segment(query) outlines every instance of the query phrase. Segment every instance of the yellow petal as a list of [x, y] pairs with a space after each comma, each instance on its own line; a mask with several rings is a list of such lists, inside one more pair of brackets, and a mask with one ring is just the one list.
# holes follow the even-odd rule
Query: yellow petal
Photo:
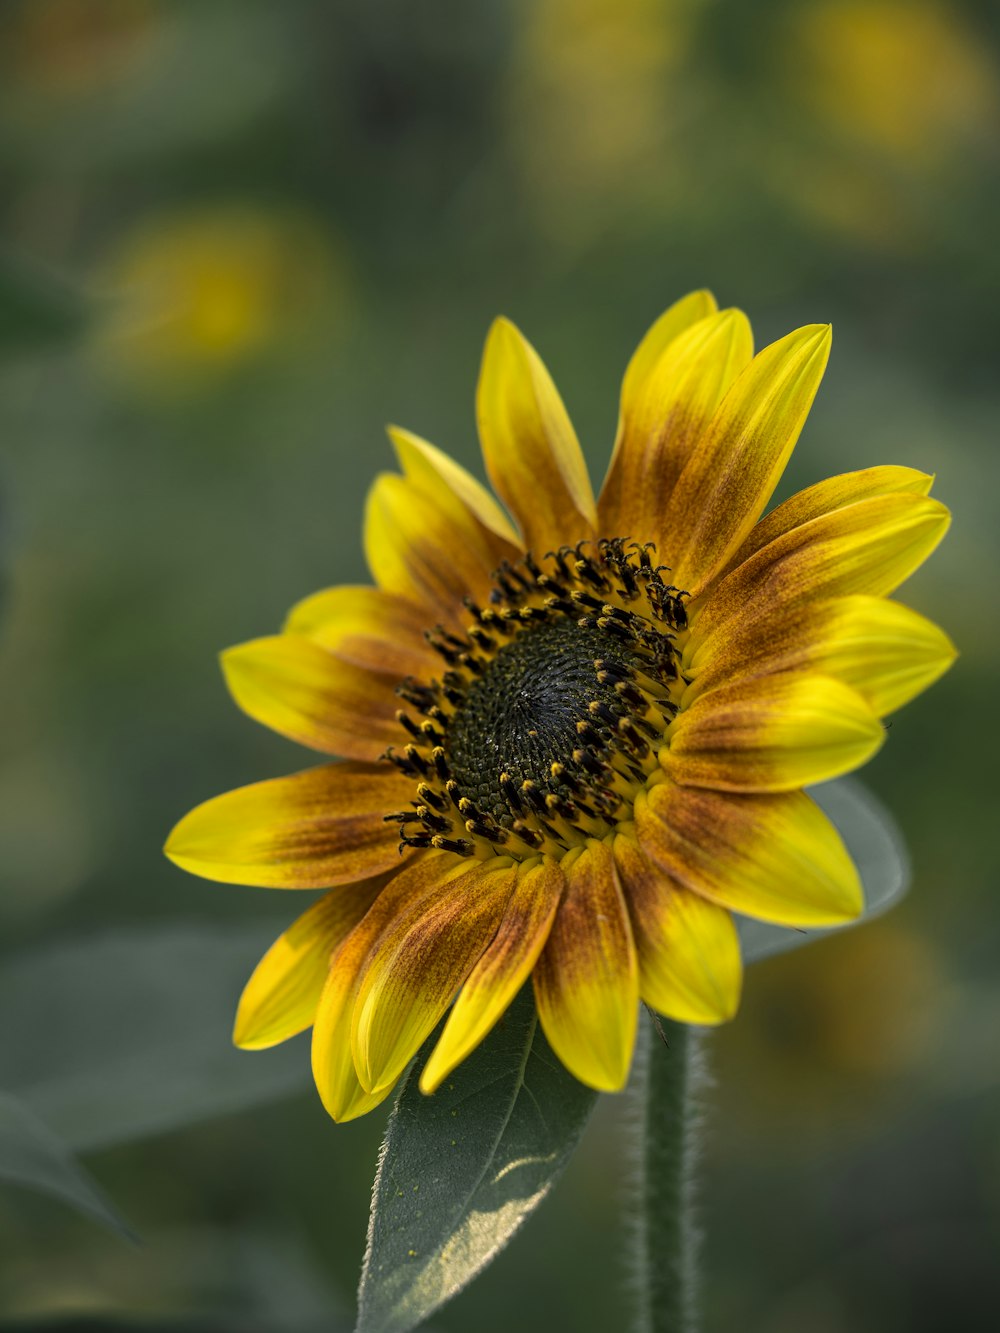
[[730, 620], [725, 633], [716, 634], [703, 643], [683, 670], [692, 683], [684, 697], [685, 703], [717, 685], [750, 677], [788, 671], [811, 672], [832, 677], [852, 687], [880, 718], [900, 707], [938, 679], [955, 659], [956, 651], [948, 636], [929, 620], [906, 607], [885, 599], [858, 595], [776, 610], [771, 616], [739, 615]]
[[593, 539], [597, 514], [586, 465], [565, 407], [537, 352], [507, 319], [495, 320], [487, 339], [477, 391], [477, 419], [487, 471], [494, 487], [519, 523], [525, 545], [539, 556], [563, 544]]
[[647, 386], [658, 364], [676, 339], [688, 329], [716, 313], [717, 304], [713, 295], [705, 289], [690, 293], [668, 308], [650, 328], [640, 342], [627, 367], [622, 385], [618, 426], [615, 445], [598, 503], [599, 525], [602, 534], [608, 536], [619, 535], [621, 530], [622, 500], [622, 453], [628, 440], [634, 438], [633, 422], [635, 415], [635, 405], [647, 397]]
[[605, 536], [632, 534], [640, 541], [653, 541], [665, 559], [672, 559], [671, 532], [664, 529], [663, 520], [669, 498], [681, 473], [727, 390], [753, 356], [753, 340], [749, 323], [741, 311], [729, 310], [710, 316], [682, 332], [641, 378], [630, 365], [624, 387], [615, 452], [599, 505], [601, 529]]
[[431, 852], [419, 855], [386, 885], [365, 915], [332, 956], [328, 976], [315, 1014], [312, 1043], [312, 1068], [317, 1089], [325, 1107], [335, 1121], [344, 1122], [364, 1114], [382, 1101], [392, 1089], [394, 1080], [370, 1091], [361, 1086], [354, 1063], [351, 1039], [354, 1012], [363, 966], [375, 942], [407, 902], [415, 885], [438, 882], [455, 859], [447, 853]]
[[315, 889], [350, 883], [399, 866], [398, 827], [385, 821], [384, 815], [405, 809], [412, 798], [412, 782], [390, 767], [347, 762], [321, 766], [287, 777], [258, 782], [208, 800], [187, 814], [171, 832], [164, 850], [182, 869], [215, 881], [274, 888]]
[[765, 795], [727, 793], [680, 786], [668, 781], [653, 787], [635, 803], [635, 825], [638, 842], [647, 857], [679, 883], [730, 910], [783, 925], [800, 927], [837, 925], [857, 918], [863, 907], [862, 890], [856, 870], [835, 827], [810, 798], [800, 791]]
[[432, 627], [426, 608], [414, 602], [373, 587], [341, 585], [312, 594], [293, 607], [283, 628], [283, 633], [307, 638], [345, 661], [401, 680], [408, 675], [425, 678], [440, 673], [441, 660], [425, 639], [424, 632]]
[[261, 960], [244, 989], [238, 1007], [233, 1038], [235, 1044], [244, 1049], [263, 1049], [282, 1042], [312, 1025], [330, 967], [331, 956], [364, 915], [388, 878], [384, 875], [328, 893], [306, 911], [275, 942]]
[[691, 292], [670, 306], [654, 323], [641, 340], [626, 369], [622, 389], [622, 416], [627, 414], [627, 404], [641, 391], [642, 387], [667, 349], [686, 329], [716, 313], [718, 304], [710, 291], [703, 289]]
[[720, 790], [769, 792], [790, 790], [838, 776], [866, 762], [883, 744], [884, 732], [876, 716], [856, 692], [841, 683], [823, 676], [783, 674], [755, 678], [709, 691], [680, 713], [670, 731], [669, 746], [660, 751], [661, 765], [676, 782]]
[[736, 930], [728, 912], [698, 894], [689, 891], [652, 864], [633, 839], [620, 835], [614, 841], [614, 854], [632, 920], [640, 966], [641, 997], [655, 1009], [676, 1021], [714, 1025], [730, 1019], [738, 1009], [742, 980], [742, 962]]
[[399, 702], [394, 692], [397, 680], [344, 661], [305, 637], [284, 634], [253, 640], [225, 651], [220, 658], [226, 682], [237, 705], [255, 720], [289, 738], [317, 750], [361, 760], [377, 760], [391, 744], [399, 744], [402, 734], [395, 715]]
[[761, 351], [733, 384], [692, 453], [674, 489], [663, 517], [663, 530], [670, 535], [670, 549], [659, 554], [672, 567], [672, 580], [696, 596], [720, 571], [756, 521], [779, 480], [809, 411], [828, 359], [830, 344], [829, 326], [813, 325], [796, 331]]
[[922, 496], [929, 494], [934, 480], [933, 476], [908, 467], [889, 465], [873, 467], [828, 478], [795, 494], [760, 519], [731, 559], [727, 568], [733, 569], [772, 541], [804, 523], [863, 500], [886, 494], [907, 493]]
[[420, 1086], [424, 1093], [432, 1093], [456, 1066], [480, 1043], [509, 1006], [530, 974], [547, 939], [564, 886], [564, 877], [557, 862], [546, 861], [518, 869], [517, 883], [494, 938], [470, 974], [452, 1009], [440, 1038], [421, 1075]]
[[[372, 574], [381, 589], [414, 601], [428, 609], [431, 626], [441, 622], [454, 628], [463, 626], [470, 617], [462, 602], [468, 595], [478, 600], [488, 597], [492, 584], [492, 574], [499, 563], [497, 547], [499, 541], [462, 506], [429, 495], [405, 478], [394, 474], [382, 474], [375, 480], [367, 500], [364, 533], [365, 554]], [[464, 521], [458, 521], [458, 512], [464, 512]]]
[[429, 495], [440, 495], [445, 499], [453, 497], [487, 529], [513, 549], [519, 547], [519, 538], [509, 519], [493, 497], [470, 473], [444, 452], [429, 442], [401, 428], [390, 426], [388, 432], [406, 477]]
[[370, 1089], [395, 1081], [438, 1022], [496, 932], [515, 881], [516, 871], [508, 859], [494, 858], [487, 862], [459, 863], [455, 874], [443, 882], [422, 882], [413, 889], [404, 909], [388, 924], [375, 943], [366, 961], [355, 1005], [352, 1040], [355, 1067], [362, 1085]]
[[570, 864], [566, 872], [567, 886], [546, 944], [533, 972], [535, 997], [542, 1028], [556, 1055], [581, 1082], [598, 1090], [619, 1091], [627, 1081], [635, 1039], [638, 1008], [638, 964], [628, 916], [608, 845], [591, 841]]
[[713, 633], [730, 632], [728, 622], [740, 614], [746, 622], [764, 617], [779, 605], [790, 609], [804, 604], [807, 599], [827, 599], [855, 594], [882, 596], [892, 592], [928, 557], [946, 533], [951, 519], [947, 509], [936, 500], [908, 493], [895, 493], [859, 501], [809, 521], [776, 538], [723, 578], [693, 615], [689, 652], [694, 656]]

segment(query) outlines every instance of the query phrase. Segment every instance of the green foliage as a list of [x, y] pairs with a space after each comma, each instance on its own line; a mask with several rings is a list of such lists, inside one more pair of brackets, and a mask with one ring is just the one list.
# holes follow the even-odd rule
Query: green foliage
[[129, 1239], [135, 1239], [130, 1228], [104, 1196], [96, 1184], [74, 1159], [69, 1149], [30, 1111], [13, 1097], [0, 1091], [0, 1181], [26, 1187], [55, 1197]]
[[367, 1251], [360, 1287], [357, 1333], [404, 1333], [420, 1324], [475, 1277], [505, 1245], [547, 1193], [564, 1168], [594, 1108], [598, 1094], [578, 1083], [553, 1056], [537, 1021], [530, 987], [526, 987], [496, 1029], [431, 1098], [420, 1094], [418, 1077], [433, 1044], [433, 1037], [410, 1070], [388, 1125], [374, 1190]]
[[230, 1042], [236, 999], [255, 962], [281, 928], [255, 926], [232, 929], [174, 926], [121, 930], [55, 945], [5, 961], [0, 968], [0, 1012], [18, 1015], [18, 1021], [0, 1027], [0, 1062], [8, 1086], [74, 1148], [90, 1150], [180, 1128], [211, 1117], [257, 1105], [309, 1084], [308, 1053], [296, 1042], [263, 1054], [237, 1051]]
[[83, 330], [88, 316], [83, 296], [69, 284], [43, 267], [0, 249], [0, 354], [19, 353], [71, 340]]

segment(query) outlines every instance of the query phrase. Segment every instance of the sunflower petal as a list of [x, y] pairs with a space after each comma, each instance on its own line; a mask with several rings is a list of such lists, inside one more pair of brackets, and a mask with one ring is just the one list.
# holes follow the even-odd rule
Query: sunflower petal
[[859, 695], [841, 682], [822, 676], [790, 674], [755, 678], [709, 691], [680, 713], [672, 727], [668, 746], [661, 751], [661, 764], [671, 778], [682, 784], [732, 791], [769, 792], [790, 790], [838, 776], [866, 762], [882, 745], [885, 735], [877, 717]]
[[370, 1089], [395, 1081], [442, 1016], [496, 932], [517, 873], [511, 862], [496, 858], [492, 861], [459, 866], [457, 874], [436, 883], [421, 876], [403, 910], [387, 925], [374, 944], [364, 966], [355, 1007], [351, 1039], [355, 1066], [362, 1085]]
[[790, 671], [811, 672], [832, 677], [852, 687], [880, 718], [902, 706], [939, 678], [953, 662], [957, 652], [947, 635], [929, 620], [899, 603], [879, 598], [857, 595], [787, 608], [751, 621], [740, 617], [727, 634], [714, 634], [685, 666], [685, 675], [692, 681], [685, 702], [718, 685], [750, 677]]
[[361, 760], [375, 760], [402, 735], [394, 714], [399, 703], [394, 693], [396, 678], [373, 672], [341, 659], [307, 638], [284, 634], [256, 639], [227, 650], [220, 656], [225, 679], [234, 701], [248, 716], [289, 738], [318, 751]]
[[618, 428], [615, 445], [598, 504], [601, 532], [606, 535], [618, 533], [621, 511], [621, 455], [627, 441], [633, 434], [630, 423], [634, 416], [634, 404], [645, 396], [646, 387], [657, 365], [668, 349], [685, 330], [717, 313], [717, 302], [708, 290], [697, 290], [686, 295], [667, 309], [651, 326], [638, 345], [627, 367], [622, 385]]
[[541, 359], [519, 330], [506, 319], [495, 320], [487, 339], [477, 391], [477, 419], [487, 471], [495, 489], [517, 519], [527, 548], [540, 555], [566, 542], [593, 538], [597, 514], [586, 465], [575, 433], [561, 399]]
[[811, 799], [800, 791], [766, 795], [721, 793], [663, 782], [641, 795], [635, 806], [636, 836], [644, 854], [679, 883], [730, 910], [778, 924], [799, 927], [839, 925], [856, 918], [863, 908], [862, 890], [858, 874], [834, 825]]
[[222, 794], [196, 807], [173, 828], [164, 851], [179, 867], [213, 881], [271, 888], [316, 889], [354, 882], [398, 866], [398, 826], [385, 822], [384, 815], [405, 808], [412, 795], [412, 783], [388, 765], [377, 766], [348, 761], [318, 767], [286, 777], [263, 781]]
[[492, 586], [492, 574], [499, 562], [497, 551], [499, 543], [453, 495], [433, 497], [400, 475], [385, 473], [376, 478], [367, 498], [364, 531], [365, 554], [372, 574], [381, 589], [418, 602], [432, 612], [434, 620], [461, 627], [468, 618], [462, 602], [468, 595], [478, 600], [487, 597]]
[[[406, 477], [427, 494], [447, 499], [451, 496], [486, 529], [512, 548], [519, 548], [519, 538], [509, 519], [493, 497], [472, 475], [442, 450], [410, 432], [394, 426], [388, 426], [388, 432]], [[507, 553], [500, 550], [500, 559]]]
[[233, 1036], [234, 1044], [244, 1049], [262, 1049], [281, 1043], [312, 1025], [330, 967], [331, 956], [364, 915], [387, 880], [385, 875], [325, 894], [289, 927], [264, 955], [244, 989], [238, 1007]]
[[830, 346], [830, 327], [815, 324], [796, 331], [761, 351], [735, 381], [694, 449], [674, 489], [662, 518], [662, 529], [671, 535], [669, 552], [662, 553], [672, 566], [672, 579], [696, 596], [714, 577], [748, 533], [771, 496], [800, 433], [826, 365]]
[[546, 944], [533, 973], [536, 1002], [543, 1029], [556, 1055], [582, 1083], [600, 1090], [619, 1091], [628, 1078], [636, 1031], [638, 1004], [638, 966], [628, 915], [608, 845], [591, 841], [566, 870], [567, 887]]
[[626, 369], [622, 389], [622, 414], [627, 412], [626, 404], [637, 394], [667, 349], [685, 330], [717, 312], [717, 303], [713, 294], [704, 288], [687, 294], [669, 307], [652, 325], [640, 341]]
[[682, 470], [727, 390], [753, 356], [751, 325], [741, 311], [729, 310], [705, 318], [679, 335], [641, 379], [630, 366], [624, 386], [618, 434], [612, 463], [599, 505], [601, 531], [607, 535], [633, 532], [654, 543], [658, 551], [669, 551], [671, 534], [662, 524], [668, 501]]
[[621, 834], [614, 841], [614, 856], [630, 910], [638, 953], [641, 997], [655, 1009], [676, 1021], [713, 1025], [731, 1019], [738, 1008], [742, 981], [742, 963], [737, 934], [729, 912], [696, 893], [690, 892], [652, 864], [634, 840]]
[[373, 587], [342, 585], [317, 592], [296, 604], [287, 617], [282, 633], [307, 638], [347, 662], [400, 679], [408, 675], [425, 676], [436, 674], [440, 669], [440, 659], [424, 638], [424, 631], [429, 628], [427, 610], [414, 602]]
[[547, 860], [526, 870], [519, 868], [517, 882], [495, 936], [470, 974], [453, 1007], [441, 1036], [421, 1075], [420, 1086], [424, 1093], [432, 1093], [451, 1072], [483, 1039], [506, 1010], [530, 974], [547, 939], [565, 883], [559, 864]]
[[367, 913], [345, 939], [330, 960], [330, 970], [315, 1014], [312, 1043], [312, 1070], [317, 1089], [325, 1107], [334, 1120], [342, 1122], [361, 1116], [385, 1099], [393, 1087], [392, 1081], [369, 1091], [359, 1081], [352, 1054], [351, 1035], [354, 1012], [364, 963], [377, 939], [403, 908], [416, 884], [436, 883], [454, 860], [445, 853], [432, 852], [417, 857], [382, 890]]
[[934, 479], [932, 475], [905, 466], [883, 465], [834, 476], [798, 492], [760, 519], [731, 559], [727, 568], [735, 568], [772, 541], [807, 522], [860, 501], [887, 494], [906, 493], [921, 496], [929, 495]]
[[776, 538], [727, 575], [714, 589], [694, 618], [689, 648], [693, 655], [709, 636], [726, 626], [726, 634], [739, 633], [738, 616], [746, 628], [779, 605], [790, 609], [810, 598], [831, 598], [856, 594], [887, 596], [918, 568], [942, 539], [950, 523], [949, 511], [937, 500], [906, 493], [894, 493], [866, 499], [815, 518]]

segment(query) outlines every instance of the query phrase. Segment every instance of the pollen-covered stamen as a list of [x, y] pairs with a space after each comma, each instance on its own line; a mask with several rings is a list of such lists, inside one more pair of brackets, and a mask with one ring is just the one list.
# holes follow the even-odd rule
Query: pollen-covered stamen
[[399, 823], [401, 847], [436, 848], [462, 855], [527, 857], [542, 852], [557, 855], [629, 818], [636, 793], [657, 768], [657, 753], [678, 707], [673, 696], [679, 678], [676, 636], [687, 623], [682, 591], [663, 581], [664, 566], [654, 566], [651, 546], [615, 539], [563, 547], [547, 556], [547, 570], [528, 553], [517, 565], [506, 563], [497, 571], [488, 607], [466, 600], [471, 623], [464, 637], [439, 625], [426, 636], [445, 664], [441, 679], [428, 684], [408, 678], [398, 688], [400, 725], [411, 738], [402, 753], [390, 749], [386, 757], [416, 782], [412, 809], [386, 817]]

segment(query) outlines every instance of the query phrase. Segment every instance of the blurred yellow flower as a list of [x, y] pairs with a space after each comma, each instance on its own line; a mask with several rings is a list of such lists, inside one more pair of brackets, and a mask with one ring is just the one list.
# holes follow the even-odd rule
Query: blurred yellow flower
[[796, 8], [794, 49], [789, 63], [801, 97], [827, 124], [899, 162], [921, 167], [938, 161], [964, 143], [991, 138], [988, 126], [997, 112], [997, 78], [989, 57], [956, 10], [917, 0], [829, 0]]
[[990, 151], [1000, 98], [997, 75], [962, 15], [925, 0], [905, 3], [895, 0], [820, 0], [794, 7], [785, 26], [779, 64], [784, 73], [785, 114], [795, 117], [787, 134], [775, 136], [762, 160], [765, 178], [787, 206], [830, 231], [899, 256], [920, 253], [931, 241], [940, 190], [961, 188], [962, 177], [975, 177], [977, 158]]
[[[741, 1087], [741, 1115], [773, 1126], [776, 1107], [800, 1129], [830, 1120], [846, 1123], [854, 1112], [864, 1121], [870, 1110], [872, 1089], [882, 1086], [888, 1096], [900, 1092], [900, 1079], [924, 1063], [942, 1029], [954, 993], [933, 940], [892, 918], [874, 921], [864, 931], [847, 931], [824, 942], [821, 949], [792, 950], [759, 966], [744, 1005], [739, 1034], [721, 1036], [718, 1050], [724, 1081]], [[860, 1081], [869, 1089], [863, 1099], [857, 1096]]]
[[300, 330], [321, 311], [327, 321], [343, 307], [344, 276], [328, 237], [316, 222], [302, 215], [230, 206], [150, 218], [125, 237], [103, 273], [107, 315], [94, 335], [98, 354], [105, 367], [117, 377], [165, 390], [211, 380]]
[[691, 4], [663, 4], [661, 0], [538, 0], [524, 10], [524, 23], [519, 27], [509, 84], [509, 120], [515, 151], [542, 222], [569, 235], [590, 225], [589, 206], [599, 212], [612, 198], [620, 208], [623, 189], [629, 201], [641, 197], [646, 188], [662, 190], [669, 173], [669, 141], [676, 84], [670, 77], [683, 60], [688, 48]]

